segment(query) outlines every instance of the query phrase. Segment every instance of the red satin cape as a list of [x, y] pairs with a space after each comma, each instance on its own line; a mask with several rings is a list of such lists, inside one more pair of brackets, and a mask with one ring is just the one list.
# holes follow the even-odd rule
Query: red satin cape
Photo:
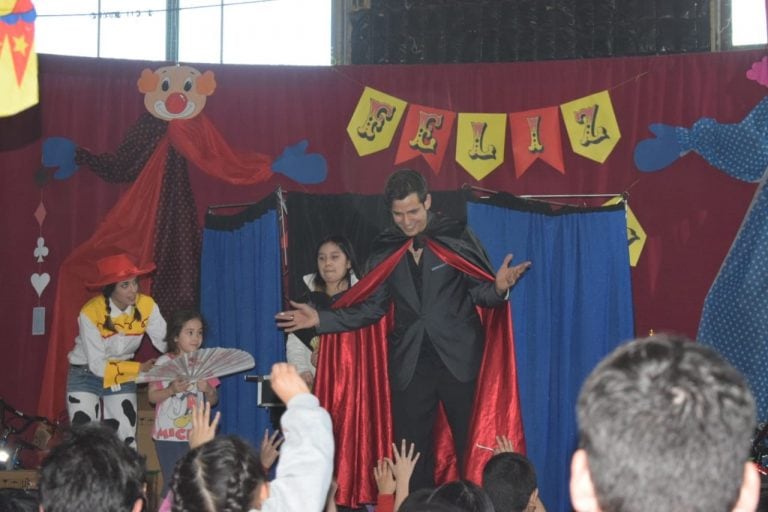
[[[332, 415], [335, 443], [335, 477], [338, 483], [337, 503], [354, 508], [376, 501], [377, 489], [372, 470], [380, 457], [391, 456], [392, 428], [386, 334], [393, 321], [391, 312], [375, 324], [354, 331], [322, 335], [315, 391], [321, 403]], [[493, 453], [477, 446], [494, 447], [496, 435], [507, 435], [519, 452], [525, 453], [525, 443], [519, 403], [510, 305], [508, 300], [503, 307], [478, 309], [486, 334], [485, 349], [477, 386], [463, 475], [477, 484], [481, 483], [482, 468]], [[334, 309], [350, 306], [362, 301], [387, 278], [410, 245], [410, 239], [348, 291], [333, 305]], [[458, 478], [453, 442], [445, 415], [441, 406], [435, 426], [436, 459], [435, 480], [438, 484]], [[427, 245], [442, 261], [476, 278], [494, 281], [494, 276], [463, 258], [457, 253], [430, 239], [426, 239]]]

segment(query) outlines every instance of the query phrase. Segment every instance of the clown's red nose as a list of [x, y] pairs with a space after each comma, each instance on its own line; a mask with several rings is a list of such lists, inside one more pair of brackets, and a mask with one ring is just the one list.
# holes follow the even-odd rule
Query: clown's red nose
[[169, 113], [174, 114], [178, 114], [184, 111], [187, 103], [187, 98], [184, 94], [180, 93], [175, 93], [168, 96], [165, 102], [166, 109]]

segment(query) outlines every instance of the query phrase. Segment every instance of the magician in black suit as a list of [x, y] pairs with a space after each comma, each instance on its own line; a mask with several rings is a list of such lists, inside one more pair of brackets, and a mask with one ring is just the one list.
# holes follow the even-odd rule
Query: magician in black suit
[[290, 303], [297, 309], [277, 313], [277, 324], [287, 332], [314, 326], [318, 333], [340, 332], [357, 329], [379, 320], [394, 304], [394, 325], [388, 337], [389, 368], [393, 422], [395, 438], [413, 442], [421, 454], [411, 480], [411, 489], [433, 486], [434, 454], [432, 435], [438, 405], [442, 401], [453, 436], [458, 462], [461, 469], [470, 423], [476, 382], [483, 354], [484, 334], [475, 306], [496, 307], [506, 303], [508, 291], [532, 263], [526, 262], [509, 267], [512, 256], [507, 255], [493, 282], [473, 278], [441, 260], [424, 242], [431, 239], [447, 247], [481, 268], [491, 269], [486, 253], [472, 232], [462, 223], [430, 213], [431, 200], [424, 178], [416, 171], [404, 169], [392, 173], [386, 185], [384, 195], [395, 225], [381, 233], [375, 242], [367, 268], [374, 267], [410, 239], [412, 245], [384, 282], [364, 301], [348, 308], [318, 311], [306, 304]]

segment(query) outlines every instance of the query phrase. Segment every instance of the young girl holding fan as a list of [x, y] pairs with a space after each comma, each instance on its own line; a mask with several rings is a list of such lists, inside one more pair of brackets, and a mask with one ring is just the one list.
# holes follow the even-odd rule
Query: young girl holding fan
[[[155, 404], [155, 421], [152, 433], [163, 476], [164, 484], [163, 495], [167, 491], [176, 462], [189, 450], [188, 435], [192, 427], [192, 408], [197, 404], [201, 405], [206, 401], [215, 406], [218, 401], [217, 388], [219, 380], [215, 378], [190, 383], [182, 377], [178, 377], [171, 381], [150, 383], [148, 394], [149, 402]], [[177, 311], [168, 323], [166, 338], [169, 352], [157, 359], [156, 365], [160, 366], [177, 357], [197, 351], [202, 346], [204, 334], [204, 321], [201, 314], [195, 311]]]

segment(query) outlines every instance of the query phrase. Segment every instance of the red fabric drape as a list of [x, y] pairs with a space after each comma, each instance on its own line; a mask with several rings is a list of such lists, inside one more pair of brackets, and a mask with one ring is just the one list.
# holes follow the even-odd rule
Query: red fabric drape
[[67, 355], [73, 346], [77, 331], [77, 318], [80, 308], [93, 293], [84, 286], [85, 282], [94, 281], [97, 276], [95, 263], [100, 257], [119, 252], [131, 253], [140, 266], [153, 260], [153, 247], [156, 216], [168, 146], [167, 139], [163, 138], [160, 142], [133, 186], [122, 197], [104, 219], [90, 239], [80, 246], [65, 260], [60, 269], [51, 333], [38, 406], [39, 414], [52, 418], [58, 417], [65, 408], [64, 401], [68, 368]]
[[265, 181], [271, 177], [271, 158], [257, 153], [240, 153], [233, 150], [204, 115], [200, 114], [193, 119], [169, 121], [167, 136], [163, 136], [136, 181], [108, 214], [93, 236], [70, 255], [61, 266], [53, 315], [53, 326], [38, 405], [39, 414], [50, 417], [58, 417], [65, 408], [64, 397], [68, 367], [66, 356], [73, 345], [77, 330], [76, 319], [80, 308], [90, 295], [83, 283], [95, 278], [95, 261], [103, 256], [118, 252], [126, 252], [134, 256], [141, 264], [154, 260], [157, 212], [161, 199], [162, 182], [170, 144], [195, 165], [215, 177], [234, 184], [252, 184]]
[[[338, 484], [337, 503], [354, 507], [376, 501], [377, 489], [372, 470], [378, 459], [390, 453], [390, 444], [393, 440], [391, 417], [386, 334], [390, 317], [385, 316], [376, 323], [356, 331], [322, 335], [315, 389], [321, 405], [331, 413], [335, 443], [335, 477]], [[407, 243], [387, 258], [333, 304], [334, 309], [350, 306], [362, 301], [388, 277], [408, 247]]]
[[[480, 485], [482, 480], [482, 470], [492, 453], [477, 446], [494, 447], [496, 435], [505, 435], [511, 440], [517, 452], [525, 453], [525, 440], [519, 399], [510, 302], [507, 301], [503, 307], [495, 308], [478, 308], [486, 333], [486, 337], [482, 365], [478, 377], [465, 463], [464, 476]], [[427, 239], [427, 245], [441, 260], [475, 278], [493, 281], [493, 276], [437, 243]]]
[[170, 122], [168, 131], [173, 147], [203, 171], [212, 176], [237, 185], [247, 185], [259, 183], [266, 181], [272, 176], [271, 166], [272, 158], [263, 154], [252, 152], [242, 152], [233, 150], [203, 113], [189, 120]]
[[[315, 391], [321, 403], [332, 415], [336, 444], [335, 468], [338, 485], [337, 502], [343, 505], [355, 507], [376, 501], [377, 490], [372, 471], [379, 457], [391, 456], [392, 430], [386, 333], [393, 320], [391, 313], [375, 324], [356, 331], [331, 334], [322, 337]], [[486, 333], [486, 344], [476, 392], [467, 450], [465, 477], [480, 484], [482, 469], [492, 453], [476, 446], [495, 446], [495, 435], [507, 435], [513, 442], [518, 451], [525, 452], [525, 442], [519, 404], [510, 308], [508, 301], [503, 308], [478, 308]], [[334, 309], [347, 307], [362, 301], [378, 286], [384, 282], [410, 245], [409, 241], [387, 258], [333, 305]], [[435, 480], [438, 484], [458, 478], [453, 442], [444, 411], [441, 406], [435, 425], [436, 462]], [[476, 278], [494, 280], [493, 276], [467, 261], [454, 252], [428, 239], [427, 244], [441, 260]]]

